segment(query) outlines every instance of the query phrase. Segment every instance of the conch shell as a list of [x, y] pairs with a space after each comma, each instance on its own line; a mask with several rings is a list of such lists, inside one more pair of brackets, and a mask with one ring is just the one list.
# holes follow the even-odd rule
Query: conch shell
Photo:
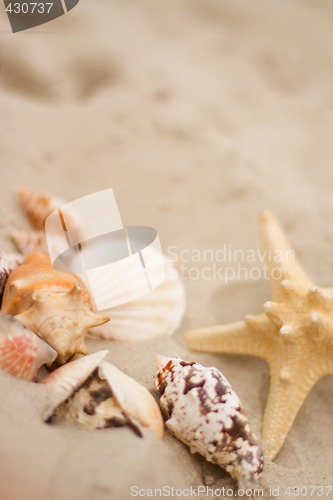
[[166, 427], [177, 438], [190, 447], [192, 453], [200, 453], [209, 461], [217, 464], [226, 469], [237, 482], [240, 488], [250, 488], [254, 486], [263, 469], [263, 453], [250, 429], [249, 424], [237, 395], [221, 372], [214, 367], [206, 368], [196, 362], [186, 362], [179, 358], [167, 358], [163, 356], [157, 356], [156, 360], [159, 371], [156, 381], [156, 385], [161, 395], [160, 402], [161, 407], [167, 418]]
[[0, 313], [0, 368], [10, 374], [16, 377], [32, 381], [36, 380], [38, 369], [45, 364], [49, 365], [53, 363], [58, 354], [46, 343], [21, 323], [11, 316]]
[[21, 266], [12, 272], [7, 282], [4, 293], [1, 311], [14, 316], [57, 351], [58, 355], [57, 364], [62, 364], [77, 353], [87, 354], [84, 340], [88, 329], [95, 326], [100, 325], [108, 321], [110, 317], [103, 317], [93, 312], [90, 296], [84, 284], [75, 274], [55, 271], [52, 266], [49, 258], [45, 253], [36, 252], [29, 255]]
[[101, 351], [71, 362], [58, 369], [41, 381], [55, 391], [57, 402], [49, 408], [45, 416], [45, 421], [49, 422], [56, 418], [64, 418], [83, 428], [96, 429], [127, 425], [134, 429], [137, 434], [141, 436], [141, 427], [148, 427], [159, 437], [163, 437], [163, 420], [157, 404], [151, 394], [141, 385], [104, 359], [108, 351]]

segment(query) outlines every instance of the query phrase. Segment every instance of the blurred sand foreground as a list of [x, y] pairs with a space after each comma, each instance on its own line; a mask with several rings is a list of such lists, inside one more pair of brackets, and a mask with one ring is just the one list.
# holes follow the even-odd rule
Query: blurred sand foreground
[[[22, 185], [69, 199], [112, 186], [125, 224], [145, 224], [157, 228], [165, 251], [218, 249], [225, 244], [242, 249], [258, 249], [256, 214], [265, 206], [276, 213], [285, 227], [303, 265], [318, 284], [333, 285], [333, 204], [332, 200], [333, 168], [333, 45], [332, 41], [333, 3], [329, 0], [188, 0], [167, 2], [123, 0], [82, 1], [70, 13], [47, 25], [12, 36], [2, 8], [0, 27], [1, 111], [0, 221], [1, 247], [9, 249], [8, 230], [28, 227], [17, 205], [15, 190]], [[0, 372], [1, 411], [0, 416], [0, 495], [2, 500], [33, 500], [129, 499], [131, 486], [151, 488], [167, 485], [182, 488], [201, 485], [212, 475], [214, 488], [235, 486], [225, 472], [191, 453], [168, 434], [161, 443], [149, 435], [140, 440], [126, 428], [95, 432], [42, 424], [41, 414], [45, 404], [44, 388], [13, 379]], [[191, 279], [185, 281], [188, 298], [187, 314], [181, 329], [172, 337], [139, 343], [89, 342], [90, 351], [110, 348], [109, 360], [153, 391], [154, 354], [177, 355], [221, 368], [239, 394], [258, 434], [268, 389], [268, 369], [263, 362], [253, 359], [188, 353], [181, 334], [186, 328], [240, 319], [245, 313], [257, 313], [270, 293], [266, 281], [235, 280], [226, 285], [217, 279]], [[268, 497], [269, 487], [280, 487], [280, 498], [284, 498], [287, 485], [333, 485], [332, 376], [319, 381], [300, 412], [277, 462], [267, 464], [261, 485]]]

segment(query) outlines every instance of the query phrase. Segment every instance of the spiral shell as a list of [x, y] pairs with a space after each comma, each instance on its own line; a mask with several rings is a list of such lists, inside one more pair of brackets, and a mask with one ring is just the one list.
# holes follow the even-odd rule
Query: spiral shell
[[43, 230], [44, 228], [46, 218], [55, 210], [64, 203], [63, 200], [50, 196], [43, 194], [38, 194], [31, 191], [28, 189], [24, 188], [18, 191], [18, 196], [23, 208], [34, 228], [38, 230]]
[[159, 371], [156, 381], [156, 385], [161, 395], [160, 402], [161, 407], [167, 418], [166, 427], [171, 433], [189, 447], [192, 453], [200, 453], [209, 461], [217, 464], [226, 469], [237, 482], [240, 488], [250, 488], [255, 484], [263, 469], [263, 453], [250, 429], [249, 424], [237, 395], [221, 372], [214, 367], [206, 368], [196, 362], [186, 362], [179, 358], [168, 358], [159, 355], [156, 360]]

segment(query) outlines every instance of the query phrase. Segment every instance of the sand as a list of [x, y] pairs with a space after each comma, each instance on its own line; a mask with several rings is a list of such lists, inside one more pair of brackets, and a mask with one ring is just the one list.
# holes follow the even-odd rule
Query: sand
[[[267, 207], [274, 211], [285, 228], [302, 264], [317, 284], [332, 285], [333, 205], [332, 201], [333, 53], [332, 36], [333, 4], [328, 0], [228, 0], [190, 0], [161, 2], [129, 0], [82, 1], [68, 15], [34, 30], [11, 35], [3, 11], [0, 23], [1, 109], [0, 225], [1, 247], [10, 250], [9, 230], [29, 228], [14, 194], [21, 185], [71, 200], [106, 187], [113, 187], [124, 223], [153, 226], [158, 230], [164, 250], [180, 255], [187, 296], [186, 316], [176, 335], [140, 342], [88, 342], [91, 352], [108, 347], [108, 359], [154, 393], [154, 354], [177, 355], [219, 368], [226, 375], [243, 401], [253, 428], [259, 434], [269, 384], [268, 367], [260, 360], [234, 356], [217, 356], [188, 352], [182, 336], [186, 328], [237, 320], [245, 314], [259, 312], [270, 295], [269, 284], [263, 277], [252, 279], [244, 275], [225, 281], [211, 271], [220, 262], [188, 262], [188, 251], [220, 250], [225, 245], [244, 250], [259, 249], [256, 221], [259, 211]], [[162, 443], [147, 433], [142, 440], [125, 428], [96, 432], [43, 424], [41, 416], [48, 397], [43, 387], [0, 374], [1, 411], [0, 416], [0, 500], [107, 500], [125, 500], [131, 498], [131, 486], [189, 488], [213, 481], [213, 488], [237, 488], [226, 472], [190, 452], [167, 433]], [[267, 464], [260, 485], [269, 499], [269, 487], [279, 488], [280, 498], [289, 498], [286, 493], [288, 485], [333, 485], [332, 376], [321, 379], [305, 402], [276, 462]], [[208, 279], [201, 274], [204, 267], [210, 269]], [[236, 263], [223, 263], [234, 268]]]

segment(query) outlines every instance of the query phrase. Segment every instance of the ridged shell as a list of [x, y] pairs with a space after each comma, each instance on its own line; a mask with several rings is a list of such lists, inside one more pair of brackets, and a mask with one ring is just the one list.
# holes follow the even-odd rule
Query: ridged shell
[[24, 263], [12, 272], [6, 284], [1, 311], [13, 315], [45, 341], [58, 352], [57, 364], [63, 364], [71, 357], [77, 353], [87, 354], [84, 341], [88, 328], [105, 323], [110, 318], [101, 316], [92, 312], [89, 294], [85, 286], [77, 276], [71, 273], [64, 273], [53, 270], [49, 257], [45, 254], [36, 252], [28, 256]]
[[161, 394], [160, 405], [167, 418], [166, 427], [171, 433], [189, 447], [192, 453], [199, 453], [211, 462], [216, 463], [227, 470], [233, 478], [237, 480], [240, 488], [249, 488], [254, 486], [263, 469], [263, 453], [250, 429], [249, 424], [237, 395], [233, 390], [225, 377], [215, 367], [205, 368], [197, 363], [184, 361], [179, 358], [167, 358], [159, 355], [156, 360], [159, 371], [156, 381], [156, 385]]
[[[157, 288], [139, 298], [127, 303], [104, 312], [108, 313], [112, 320], [100, 327], [96, 327], [89, 330], [89, 336], [96, 338], [127, 340], [145, 340], [157, 335], [172, 334], [178, 327], [182, 319], [185, 308], [185, 295], [183, 283], [180, 279], [177, 271], [170, 262], [166, 260], [166, 278]], [[131, 279], [131, 276], [121, 276], [111, 285], [114, 290], [114, 295], [126, 296], [126, 290]]]
[[22, 325], [19, 321], [15, 320], [12, 316], [0, 314], [0, 369], [1, 369], [14, 376], [28, 380], [36, 380], [38, 370], [43, 364], [52, 364], [58, 355], [54, 350], [31, 331]]

